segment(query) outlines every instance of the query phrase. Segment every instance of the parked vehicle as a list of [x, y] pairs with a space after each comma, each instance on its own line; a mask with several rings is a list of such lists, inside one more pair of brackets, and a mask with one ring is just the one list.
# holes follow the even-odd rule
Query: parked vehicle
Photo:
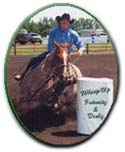
[[39, 42], [41, 44], [42, 43], [42, 39], [40, 35], [36, 33], [29, 33], [25, 34], [19, 33], [18, 35], [17, 33], [16, 39], [15, 43], [16, 41], [16, 43], [25, 44], [29, 42], [34, 43]]
[[30, 40], [28, 40], [32, 43], [36, 43], [37, 42], [42, 43], [42, 39], [40, 35], [36, 33], [29, 33], [30, 37]]
[[15, 43], [16, 41], [16, 43], [25, 44], [28, 42], [29, 42], [30, 36], [29, 34], [19, 34], [21, 33], [17, 34], [16, 39]]

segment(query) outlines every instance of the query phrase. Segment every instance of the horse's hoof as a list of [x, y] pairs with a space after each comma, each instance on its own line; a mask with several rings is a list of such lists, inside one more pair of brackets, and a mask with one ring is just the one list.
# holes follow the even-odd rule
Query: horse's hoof
[[59, 108], [58, 107], [58, 103], [55, 103], [54, 106], [55, 109]]

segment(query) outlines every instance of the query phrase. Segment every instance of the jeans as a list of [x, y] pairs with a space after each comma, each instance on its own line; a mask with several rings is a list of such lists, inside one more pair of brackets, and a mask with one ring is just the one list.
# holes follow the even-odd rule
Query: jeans
[[29, 69], [30, 68], [32, 67], [33, 68], [37, 67], [46, 56], [48, 53], [49, 55], [49, 51], [47, 51], [37, 56], [32, 58], [28, 64], [25, 71], [26, 73]]

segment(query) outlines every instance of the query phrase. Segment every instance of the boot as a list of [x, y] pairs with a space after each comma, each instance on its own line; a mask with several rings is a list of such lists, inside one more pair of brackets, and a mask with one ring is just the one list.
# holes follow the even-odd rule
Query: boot
[[14, 75], [14, 79], [17, 81], [21, 81], [24, 77], [25, 76], [25, 72], [21, 73], [23, 74], [16, 74]]
[[20, 81], [22, 79], [22, 75], [20, 74], [16, 74], [15, 76], [14, 74], [14, 79], [18, 81]]

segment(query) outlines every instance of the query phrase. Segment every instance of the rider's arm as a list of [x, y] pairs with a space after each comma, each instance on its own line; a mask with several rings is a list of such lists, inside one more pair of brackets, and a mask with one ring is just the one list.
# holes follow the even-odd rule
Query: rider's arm
[[53, 51], [55, 47], [54, 46], [54, 42], [53, 44], [55, 35], [55, 29], [54, 29], [50, 32], [48, 42], [48, 50], [49, 52]]
[[72, 30], [71, 35], [72, 35], [73, 43], [77, 48], [78, 50], [78, 52], [83, 52], [85, 50], [84, 43], [83, 41], [77, 33], [78, 32], [76, 32]]

